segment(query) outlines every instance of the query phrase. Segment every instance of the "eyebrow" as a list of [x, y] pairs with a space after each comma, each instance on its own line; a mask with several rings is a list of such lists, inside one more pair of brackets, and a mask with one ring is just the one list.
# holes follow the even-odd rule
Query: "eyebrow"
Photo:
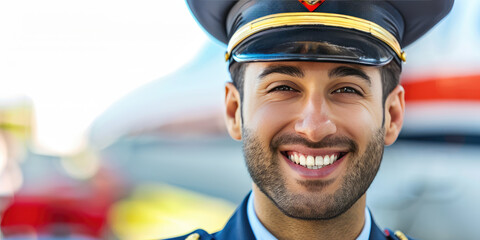
[[329, 75], [330, 78], [338, 77], [355, 76], [359, 77], [359, 78], [363, 79], [367, 82], [370, 87], [371, 85], [371, 80], [370, 78], [363, 70], [347, 66], [340, 66], [330, 71], [328, 75]]
[[299, 68], [294, 66], [286, 65], [273, 65], [267, 67], [263, 70], [259, 76], [260, 79], [264, 78], [269, 75], [272, 74], [277, 73], [281, 74], [288, 75], [295, 77], [303, 78], [304, 76], [304, 72]]

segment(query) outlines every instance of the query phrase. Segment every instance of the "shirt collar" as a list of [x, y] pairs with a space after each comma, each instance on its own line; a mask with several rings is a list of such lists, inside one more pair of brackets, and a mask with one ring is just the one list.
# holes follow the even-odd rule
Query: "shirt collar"
[[[252, 231], [256, 239], [267, 240], [277, 240], [263, 225], [258, 218], [254, 209], [253, 198], [254, 200], [254, 195], [253, 190], [249, 197], [247, 204], [247, 214], [248, 220], [252, 229]], [[369, 210], [365, 207], [365, 223], [361, 233], [355, 240], [368, 240], [370, 234], [371, 228], [371, 216]]]

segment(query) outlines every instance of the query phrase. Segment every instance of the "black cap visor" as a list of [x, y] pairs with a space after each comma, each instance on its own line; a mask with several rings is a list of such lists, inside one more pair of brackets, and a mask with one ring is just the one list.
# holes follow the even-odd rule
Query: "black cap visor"
[[400, 59], [396, 57], [396, 53], [383, 42], [371, 35], [356, 30], [325, 26], [302, 26], [301, 28], [293, 26], [287, 26], [266, 30], [255, 34], [244, 40], [237, 46], [233, 50], [230, 62], [275, 61], [311, 61], [351, 63], [374, 66], [380, 66], [388, 64], [394, 57], [400, 64]]

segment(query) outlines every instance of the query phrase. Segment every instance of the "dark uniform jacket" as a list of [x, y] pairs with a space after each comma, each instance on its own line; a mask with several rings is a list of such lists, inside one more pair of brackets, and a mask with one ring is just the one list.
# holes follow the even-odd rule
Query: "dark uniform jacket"
[[[222, 230], [216, 233], [210, 234], [205, 231], [200, 229], [186, 235], [178, 237], [172, 238], [169, 240], [255, 240], [255, 238], [249, 223], [247, 215], [247, 205], [249, 194], [237, 209], [233, 215]], [[394, 233], [391, 230], [387, 229], [385, 231], [381, 231], [375, 223], [372, 217], [371, 230], [369, 240], [404, 240], [413, 239], [404, 235], [404, 234], [398, 231]]]

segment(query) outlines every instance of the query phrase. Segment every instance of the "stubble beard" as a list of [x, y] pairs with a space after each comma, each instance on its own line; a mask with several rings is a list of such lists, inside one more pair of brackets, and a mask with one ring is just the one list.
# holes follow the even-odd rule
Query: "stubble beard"
[[[311, 220], [326, 220], [334, 218], [346, 212], [366, 191], [377, 174], [382, 159], [384, 148], [384, 131], [382, 127], [378, 129], [368, 144], [363, 154], [358, 153], [358, 145], [352, 140], [346, 137], [329, 137], [317, 143], [310, 142], [296, 135], [283, 135], [274, 137], [268, 148], [264, 147], [253, 131], [244, 128], [242, 136], [243, 140], [243, 150], [248, 170], [253, 181], [264, 194], [287, 216], [300, 219]], [[287, 181], [280, 171], [280, 159], [278, 147], [284, 144], [302, 144], [311, 148], [338, 147], [347, 147], [349, 151], [346, 173], [342, 180], [340, 187], [332, 194], [316, 194], [332, 182], [322, 180], [308, 181], [309, 180], [295, 182], [310, 191], [310, 195], [291, 193], [286, 187]]]

